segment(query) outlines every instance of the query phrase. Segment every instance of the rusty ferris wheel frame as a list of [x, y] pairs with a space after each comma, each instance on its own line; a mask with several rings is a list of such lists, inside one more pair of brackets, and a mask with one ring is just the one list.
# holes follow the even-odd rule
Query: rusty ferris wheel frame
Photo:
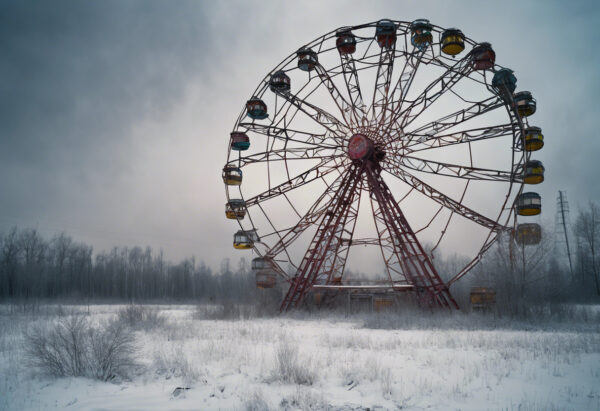
[[[458, 307], [448, 288], [476, 265], [502, 232], [512, 230], [516, 222], [513, 204], [523, 188], [524, 165], [529, 158], [522, 141], [526, 124], [519, 114], [510, 87], [501, 83], [492, 85], [492, 75], [504, 69], [495, 63], [495, 54], [488, 43], [478, 44], [455, 29], [446, 30], [425, 20], [413, 22], [384, 20], [336, 29], [308, 43], [287, 57], [263, 78], [234, 125], [225, 169], [239, 172], [239, 183], [226, 186], [227, 201], [239, 201], [244, 210], [236, 216], [243, 233], [248, 233], [247, 244], [289, 288], [281, 306], [282, 311], [300, 305], [310, 290], [331, 294], [344, 289], [363, 289], [392, 292], [415, 292], [420, 304]], [[432, 250], [426, 251], [418, 235], [440, 217], [442, 209], [448, 213], [433, 249], [442, 241], [453, 217], [461, 216], [485, 230], [486, 234], [479, 250], [465, 266], [444, 282], [432, 262]], [[380, 248], [386, 279], [356, 284], [345, 281], [346, 263], [352, 248], [361, 245]], [[497, 213], [485, 215], [463, 202], [473, 180], [501, 183], [503, 187]], [[504, 170], [474, 166], [472, 146], [493, 139], [504, 140], [511, 159]], [[417, 230], [409, 224], [402, 205], [406, 198], [418, 192], [439, 209]], [[358, 238], [354, 235], [363, 192], [367, 192], [376, 233], [371, 237]], [[425, 159], [418, 154], [430, 150], [445, 150], [454, 146], [467, 147], [470, 159], [467, 164]], [[421, 175], [442, 176], [466, 182], [459, 196], [452, 196], [425, 180]], [[449, 94], [460, 103], [452, 112], [426, 119], [420, 127], [410, 127], [427, 115], [434, 103]], [[262, 190], [245, 196], [241, 177], [254, 167], [260, 167], [265, 178], [252, 184], [265, 184]], [[287, 207], [291, 222], [280, 228], [271, 216], [265, 204], [279, 198]], [[321, 183], [303, 212], [291, 196], [296, 189]], [[502, 124], [467, 127], [470, 121], [497, 111], [507, 112]], [[487, 92], [487, 97], [478, 100], [460, 94], [456, 86], [466, 82]], [[442, 72], [414, 91], [418, 70], [430, 66]], [[452, 39], [462, 42], [462, 55], [450, 55], [442, 51], [448, 33], [458, 35]], [[311, 229], [314, 233], [307, 248], [303, 249], [301, 259], [292, 257], [296, 240]], [[255, 150], [250, 152], [232, 149], [235, 134], [245, 136]], [[407, 193], [395, 197], [390, 184], [391, 180], [406, 186]], [[371, 72], [374, 82], [370, 89], [360, 87], [365, 72]], [[306, 77], [299, 85], [290, 79], [291, 75]], [[329, 99], [327, 109], [323, 108], [323, 96]], [[254, 224], [259, 218], [265, 222], [262, 227]], [[306, 168], [300, 171], [296, 165], [306, 163]], [[487, 52], [477, 66], [482, 50]], [[269, 97], [274, 103], [264, 103]]]

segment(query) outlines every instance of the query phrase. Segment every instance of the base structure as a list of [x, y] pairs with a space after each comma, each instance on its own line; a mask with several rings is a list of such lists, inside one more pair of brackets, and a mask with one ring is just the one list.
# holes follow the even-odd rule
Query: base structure
[[[382, 177], [379, 162], [386, 154], [379, 150], [364, 135], [355, 135], [349, 141], [349, 155], [353, 163], [335, 186], [331, 185], [332, 199], [323, 211], [319, 226], [295, 275], [291, 280], [289, 288], [279, 310], [285, 311], [302, 303], [308, 292], [320, 292], [326, 298], [343, 291], [382, 293], [415, 292], [420, 305], [428, 307], [437, 306], [459, 308], [446, 285], [437, 272], [428, 255], [423, 249], [402, 211]], [[385, 266], [387, 282], [375, 284], [344, 284], [343, 274], [356, 223], [362, 189], [368, 191], [378, 236], [374, 241], [380, 247]]]

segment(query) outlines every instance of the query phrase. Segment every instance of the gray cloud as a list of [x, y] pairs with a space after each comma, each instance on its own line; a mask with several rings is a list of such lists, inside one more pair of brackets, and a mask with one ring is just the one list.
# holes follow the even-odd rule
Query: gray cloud
[[[122, 198], [119, 191], [136, 165], [134, 160], [141, 147], [131, 137], [132, 127], [147, 121], [161, 121], [173, 108], [185, 92], [188, 79], [201, 72], [206, 82], [210, 82], [211, 66], [204, 63], [213, 59], [210, 47], [205, 46], [210, 28], [201, 3], [180, 3], [181, 8], [172, 8], [156, 3], [130, 2], [72, 2], [32, 3], [14, 2], [3, 4], [0, 14], [0, 37], [4, 56], [0, 61], [0, 121], [2, 125], [0, 147], [2, 170], [0, 208], [5, 219], [27, 222], [58, 226], [79, 226], [78, 216], [98, 226], [106, 226], [102, 219], [112, 218], [97, 209], [108, 203], [118, 203]], [[129, 214], [115, 206], [114, 214]]]
[[63, 229], [101, 249], [114, 245], [148, 244], [163, 248], [171, 259], [193, 254], [211, 264], [234, 254], [229, 242], [235, 227], [223, 218], [224, 195], [219, 175], [226, 153], [226, 139], [243, 104], [262, 77], [284, 57], [308, 41], [339, 26], [364, 23], [386, 17], [404, 20], [426, 17], [440, 26], [457, 26], [473, 39], [492, 42], [498, 54], [498, 62], [517, 71], [519, 89], [530, 89], [538, 99], [539, 109], [534, 121], [544, 129], [548, 143], [538, 157], [546, 164], [547, 180], [541, 187], [546, 218], [552, 221], [556, 191], [567, 188], [572, 204], [599, 198], [596, 120], [600, 115], [597, 100], [600, 84], [596, 74], [599, 61], [597, 49], [599, 10], [593, 1], [567, 5], [560, 2], [447, 3], [437, 2], [260, 2], [95, 2], [47, 2], [3, 2], [0, 6], [0, 182], [0, 231], [12, 225], [36, 225], [48, 234]]

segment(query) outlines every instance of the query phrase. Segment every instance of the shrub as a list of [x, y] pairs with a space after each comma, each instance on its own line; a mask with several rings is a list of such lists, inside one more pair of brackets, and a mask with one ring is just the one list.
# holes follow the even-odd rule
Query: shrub
[[91, 377], [106, 381], [119, 377], [127, 377], [128, 371], [135, 365], [134, 356], [135, 347], [133, 334], [123, 324], [113, 321], [94, 327], [89, 320], [81, 316], [70, 316], [58, 320], [53, 329], [38, 325], [25, 332], [25, 358], [32, 365], [44, 373], [55, 376], [82, 376]]
[[135, 357], [135, 340], [133, 334], [121, 322], [115, 321], [111, 321], [103, 328], [89, 328], [87, 346], [89, 346], [90, 351], [90, 368], [94, 377], [103, 381], [108, 381], [118, 376], [122, 377], [126, 377], [131, 369], [136, 366]]
[[183, 384], [187, 385], [191, 385], [200, 378], [200, 372], [193, 364], [185, 353], [181, 346], [174, 349], [168, 350], [161, 349], [154, 352], [153, 365], [157, 373], [165, 376], [165, 378], [178, 377], [182, 379]]
[[322, 393], [318, 394], [307, 388], [301, 387], [297, 387], [296, 392], [289, 396], [283, 398], [279, 405], [280, 409], [290, 410], [288, 409], [299, 410], [327, 410], [334, 409], [332, 406], [327, 404]]
[[140, 305], [132, 305], [134, 304], [126, 306], [125, 308], [119, 310], [117, 314], [118, 320], [133, 329], [151, 330], [158, 327], [164, 326], [166, 322], [166, 318], [160, 314], [158, 309]]
[[27, 358], [32, 364], [48, 374], [58, 376], [76, 376], [85, 375], [87, 365], [84, 361], [84, 346], [86, 322], [84, 318], [79, 316], [73, 316], [58, 321], [54, 329], [50, 330], [40, 325], [34, 327], [29, 331], [25, 333], [25, 350]]
[[381, 369], [380, 380], [381, 387], [384, 398], [389, 399], [392, 395], [392, 373], [390, 367], [386, 367]]
[[230, 300], [226, 300], [216, 305], [198, 305], [194, 314], [194, 318], [201, 320], [236, 320], [256, 318], [256, 307], [253, 305], [236, 303]]
[[265, 398], [261, 390], [257, 390], [247, 397], [244, 402], [244, 407], [246, 411], [269, 411], [271, 408]]
[[301, 363], [298, 359], [298, 347], [284, 339], [283, 339], [277, 348], [275, 358], [275, 369], [273, 374], [274, 378], [284, 382], [305, 385], [312, 385], [316, 379], [316, 373], [306, 365]]

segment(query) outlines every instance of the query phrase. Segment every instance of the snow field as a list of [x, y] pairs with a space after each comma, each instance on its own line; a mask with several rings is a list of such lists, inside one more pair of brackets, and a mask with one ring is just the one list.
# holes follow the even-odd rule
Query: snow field
[[[57, 315], [0, 315], [0, 409], [13, 410], [89, 409], [134, 410], [287, 409], [343, 409], [518, 410], [600, 410], [600, 332], [597, 324], [576, 326], [552, 323], [529, 327], [475, 329], [460, 327], [452, 320], [447, 327], [416, 321], [401, 329], [374, 329], [364, 326], [377, 321], [376, 314], [353, 317], [321, 313], [303, 318], [299, 316], [241, 320], [200, 320], [193, 306], [161, 307], [159, 313], [167, 319], [157, 327], [136, 330], [138, 366], [127, 380], [105, 383], [84, 378], [42, 376], [27, 366], [23, 358], [23, 330], [35, 323], [55, 320]], [[91, 316], [98, 321], [111, 317], [121, 306], [91, 306]], [[81, 313], [86, 313], [86, 307], [71, 307]], [[190, 389], [174, 391], [179, 387]]]

